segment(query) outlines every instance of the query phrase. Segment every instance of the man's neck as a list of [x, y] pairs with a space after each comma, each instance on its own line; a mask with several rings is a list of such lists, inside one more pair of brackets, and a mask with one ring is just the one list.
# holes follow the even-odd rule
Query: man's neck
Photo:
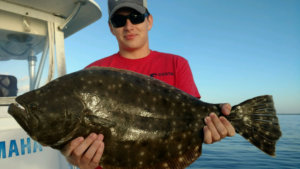
[[149, 55], [150, 53], [150, 49], [148, 48], [144, 49], [136, 50], [120, 50], [119, 52], [121, 56], [126, 58], [129, 59], [140, 59], [145, 57]]

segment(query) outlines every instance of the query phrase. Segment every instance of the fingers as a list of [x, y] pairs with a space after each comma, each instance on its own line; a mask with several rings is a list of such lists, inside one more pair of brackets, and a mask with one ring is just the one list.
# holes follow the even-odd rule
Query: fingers
[[211, 120], [212, 118], [213, 124], [214, 126], [216, 131], [212, 134], [215, 134], [216, 136], [213, 135], [213, 138], [216, 138], [213, 140], [218, 141], [223, 138], [227, 136], [228, 132], [226, 128], [225, 128], [223, 124], [217, 115], [213, 113], [211, 113], [210, 116]]
[[204, 143], [208, 144], [212, 144], [212, 138], [211, 133], [207, 126], [206, 126], [203, 128], [204, 132]]
[[231, 137], [235, 135], [236, 133], [234, 128], [228, 120], [224, 117], [220, 117], [220, 120], [224, 126], [227, 130], [227, 136], [230, 136]]
[[103, 137], [99, 139], [102, 141], [100, 141], [100, 145], [98, 149], [97, 150], [96, 155], [95, 153], [93, 160], [91, 161], [98, 165], [103, 154], [104, 150], [104, 148], [103, 135], [100, 135]]
[[215, 113], [211, 113], [208, 117], [205, 118], [205, 122], [207, 126], [204, 127], [204, 143], [209, 144], [219, 141], [227, 136], [234, 136], [235, 134], [235, 130], [231, 124], [225, 117], [221, 117], [219, 118]]
[[[97, 136], [95, 133], [91, 133], [73, 152], [72, 155], [76, 157], [76, 159], [80, 160], [80, 159], [83, 154], [93, 142], [94, 141], [96, 140]], [[95, 150], [91, 150], [89, 151], [93, 151]]]
[[[235, 130], [234, 128], [228, 120], [224, 117], [220, 117], [220, 120], [224, 126], [227, 130], [227, 136], [234, 136], [235, 134]], [[223, 104], [221, 104], [221, 108], [222, 112], [225, 116], [228, 116], [230, 114], [231, 110], [231, 105], [227, 103]]]
[[68, 144], [62, 153], [67, 157], [71, 155], [71, 154], [77, 146], [79, 146], [84, 140], [84, 138], [83, 137], [79, 137], [75, 139]]
[[79, 168], [86, 169], [93, 169], [97, 167], [98, 166], [104, 150], [104, 144], [103, 142], [104, 136], [101, 134], [98, 135], [94, 133], [92, 133], [85, 139], [81, 137], [75, 139], [66, 147], [66, 151], [63, 153], [71, 164], [78, 166]]
[[227, 117], [230, 113], [231, 109], [231, 105], [227, 103], [223, 104], [220, 104], [221, 110], [224, 116], [225, 114]]
[[96, 135], [96, 139], [91, 143], [88, 149], [83, 155], [81, 159], [82, 162], [86, 164], [95, 165], [99, 165], [99, 162], [102, 155], [101, 151], [103, 152], [103, 150], [99, 150], [102, 147], [104, 147], [104, 145], [102, 141], [103, 139], [103, 135]]
[[[222, 125], [220, 121], [217, 116], [213, 113], [211, 113], [207, 118], [206, 116], [205, 120], [207, 127], [211, 134], [211, 138], [206, 138], [203, 140], [212, 140], [212, 142], [208, 142], [208, 144], [212, 143], [213, 142], [219, 141], [220, 139], [224, 137], [223, 134], [225, 127], [223, 126]], [[204, 137], [207, 137], [209, 136], [206, 136], [206, 133], [204, 133]]]

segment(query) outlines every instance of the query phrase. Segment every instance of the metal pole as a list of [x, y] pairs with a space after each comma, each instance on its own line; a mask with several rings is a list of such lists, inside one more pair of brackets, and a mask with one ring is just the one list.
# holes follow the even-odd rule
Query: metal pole
[[45, 41], [45, 45], [43, 51], [43, 52], [39, 66], [34, 82], [34, 89], [38, 88], [41, 80], [41, 76], [43, 72], [45, 61], [48, 54], [49, 45], [47, 44], [49, 44], [48, 37], [47, 37]]
[[55, 27], [54, 34], [55, 36], [54, 41], [56, 46], [55, 47], [56, 57], [57, 69], [57, 73], [58, 77], [62, 76], [66, 74], [66, 68], [65, 57], [65, 53], [64, 48], [65, 50], [64, 43], [64, 33], [58, 29], [57, 30], [58, 25], [55, 22]]
[[28, 62], [29, 72], [30, 86], [30, 90], [33, 90], [34, 88], [35, 71], [35, 70], [37, 59], [37, 58], [38, 57], [34, 56], [34, 52], [32, 51], [28, 57]]

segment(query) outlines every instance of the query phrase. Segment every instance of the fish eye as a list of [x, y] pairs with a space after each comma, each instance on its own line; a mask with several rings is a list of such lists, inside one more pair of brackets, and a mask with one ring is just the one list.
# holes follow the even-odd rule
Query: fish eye
[[37, 109], [37, 104], [33, 103], [30, 103], [29, 106], [30, 109], [35, 110]]

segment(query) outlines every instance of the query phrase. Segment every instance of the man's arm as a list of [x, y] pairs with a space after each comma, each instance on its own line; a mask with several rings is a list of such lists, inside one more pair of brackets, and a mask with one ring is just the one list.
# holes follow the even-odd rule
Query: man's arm
[[[204, 143], [209, 144], [219, 141], [227, 136], [231, 136], [230, 137], [235, 135], [235, 130], [233, 126], [231, 124], [224, 116], [218, 117], [216, 114], [212, 113], [207, 117], [206, 116], [205, 121], [206, 125], [203, 130], [204, 130]], [[228, 115], [230, 114], [231, 109], [231, 105], [229, 104], [220, 104], [223, 115], [227, 116]]]

